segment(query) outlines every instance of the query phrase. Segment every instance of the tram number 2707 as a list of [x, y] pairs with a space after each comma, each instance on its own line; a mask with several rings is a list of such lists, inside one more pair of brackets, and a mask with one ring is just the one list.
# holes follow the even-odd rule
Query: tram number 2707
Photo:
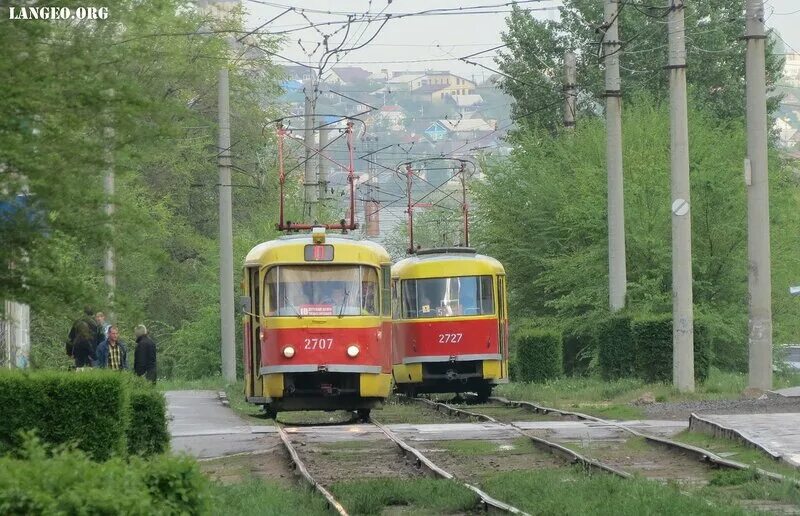
[[304, 343], [304, 349], [309, 350], [328, 350], [332, 349], [333, 343], [333, 338], [305, 338]]
[[454, 343], [460, 343], [463, 337], [463, 333], [444, 333], [440, 334], [439, 333], [438, 342], [443, 344]]

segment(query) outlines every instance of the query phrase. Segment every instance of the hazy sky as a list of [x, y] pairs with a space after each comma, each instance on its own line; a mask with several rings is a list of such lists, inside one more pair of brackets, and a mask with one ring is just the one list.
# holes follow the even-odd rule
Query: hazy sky
[[[363, 48], [349, 53], [341, 62], [375, 71], [385, 68], [393, 71], [407, 69], [448, 69], [469, 77], [474, 73], [477, 78], [492, 73], [456, 59], [501, 44], [500, 33], [504, 30], [506, 13], [486, 14], [438, 16], [421, 16], [390, 20], [373, 41]], [[385, 12], [398, 13], [440, 8], [503, 4], [506, 0], [393, 0], [390, 6], [386, 0], [241, 0], [248, 13], [248, 29], [255, 29], [291, 6], [298, 8], [345, 12]], [[766, 0], [767, 25], [776, 29], [790, 46], [800, 51], [800, 0]], [[281, 55], [308, 64], [308, 55], [323, 38], [314, 28], [288, 34]], [[261, 30], [280, 31], [309, 24], [299, 12], [289, 12]], [[544, 0], [523, 4], [526, 8], [543, 9], [537, 12], [537, 17], [554, 19], [559, 13], [554, 9], [562, 3], [557, 0]], [[375, 22], [364, 29], [365, 24], [352, 24], [350, 41], [364, 43], [375, 33], [379, 23]], [[306, 16], [315, 23], [342, 20], [342, 16], [307, 12]], [[472, 59], [494, 68], [491, 52]], [[320, 32], [331, 33], [337, 26], [320, 26]], [[509, 11], [509, 7], [497, 7], [489, 10]], [[292, 64], [278, 59], [281, 64]], [[319, 53], [312, 60], [318, 61]]]

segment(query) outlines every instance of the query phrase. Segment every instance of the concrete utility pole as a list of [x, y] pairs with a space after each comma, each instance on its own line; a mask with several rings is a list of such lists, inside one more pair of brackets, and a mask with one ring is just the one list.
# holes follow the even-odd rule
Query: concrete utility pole
[[621, 96], [619, 65], [620, 44], [618, 28], [619, 0], [605, 0], [605, 9], [604, 24], [606, 28], [602, 45], [605, 66], [607, 145], [608, 219], [609, 292], [609, 304], [612, 311], [617, 311], [624, 308], [626, 299], [626, 261], [624, 215], [622, 143]]
[[746, 0], [746, 101], [747, 153], [745, 164], [745, 179], [748, 205], [749, 313], [749, 387], [767, 390], [772, 388], [772, 331], [770, 241], [768, 183], [766, 89], [765, 66], [765, 53], [766, 43], [763, 0]]
[[565, 71], [563, 89], [565, 96], [564, 127], [572, 129], [575, 125], [576, 101], [576, 57], [573, 52], [569, 51], [565, 53], [564, 64]]
[[321, 219], [323, 213], [327, 207], [328, 191], [328, 170], [329, 164], [327, 160], [324, 156], [324, 149], [328, 142], [329, 131], [328, 127], [321, 127], [319, 130], [319, 147], [318, 189], [318, 215]]
[[[104, 193], [106, 198], [105, 213], [109, 220], [109, 229], [112, 234], [112, 238], [106, 250], [104, 262], [104, 279], [107, 290], [108, 308], [108, 318], [113, 321], [114, 317], [113, 309], [115, 297], [116, 279], [115, 250], [113, 244], [113, 224], [110, 222], [114, 212], [114, 205], [112, 201], [115, 191], [114, 148], [115, 131], [112, 124], [111, 110], [109, 106], [106, 110], [106, 125], [104, 129], [104, 137], [106, 141], [105, 151], [106, 173], [104, 179]], [[114, 89], [107, 90], [109, 103], [114, 100]]]
[[228, 68], [221, 68], [218, 75], [218, 121], [219, 125], [218, 144], [219, 190], [220, 288], [221, 344], [222, 374], [227, 382], [236, 382], [234, 323], [233, 250], [231, 172], [229, 91]]
[[668, 65], [670, 93], [672, 224], [673, 331], [673, 384], [680, 392], [693, 392], [695, 387], [694, 377], [693, 316], [690, 191], [686, 75], [686, 60], [684, 18], [684, 0], [667, 0], [669, 10], [667, 27], [669, 44]]
[[316, 171], [314, 167], [314, 156], [313, 149], [315, 145], [315, 116], [314, 116], [316, 96], [316, 89], [314, 76], [312, 73], [312, 79], [305, 81], [304, 92], [305, 99], [304, 108], [304, 141], [305, 151], [304, 174], [304, 216], [309, 219], [314, 216], [315, 211], [313, 206], [316, 201], [316, 194], [317, 184]]

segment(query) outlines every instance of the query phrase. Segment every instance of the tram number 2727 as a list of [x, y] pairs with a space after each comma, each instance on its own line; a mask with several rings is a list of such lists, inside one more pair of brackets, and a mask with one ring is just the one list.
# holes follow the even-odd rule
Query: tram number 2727
[[438, 342], [443, 344], [454, 343], [460, 343], [463, 337], [463, 333], [444, 333], [440, 334], [439, 333]]
[[304, 349], [309, 350], [328, 350], [332, 349], [333, 345], [333, 338], [305, 338], [304, 343]]

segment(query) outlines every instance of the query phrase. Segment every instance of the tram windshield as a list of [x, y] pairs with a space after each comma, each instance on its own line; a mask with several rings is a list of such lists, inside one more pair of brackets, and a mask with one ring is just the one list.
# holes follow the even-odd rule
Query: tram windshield
[[448, 317], [474, 315], [486, 315], [494, 313], [491, 276], [462, 276], [458, 277], [405, 280], [401, 282], [404, 318]]
[[266, 274], [267, 316], [345, 316], [378, 315], [378, 270], [372, 267], [355, 265], [283, 265], [272, 267]]

